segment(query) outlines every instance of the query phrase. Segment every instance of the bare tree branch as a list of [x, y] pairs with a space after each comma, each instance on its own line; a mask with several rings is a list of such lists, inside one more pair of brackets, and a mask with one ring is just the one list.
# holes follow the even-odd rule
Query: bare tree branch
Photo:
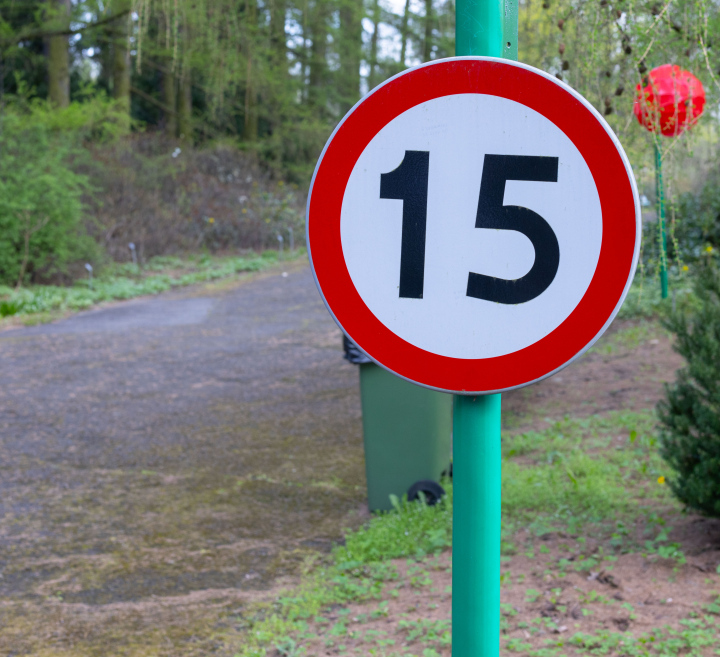
[[169, 107], [165, 104], [151, 95], [138, 88], [132, 85], [130, 88], [131, 93], [132, 93], [163, 110], [164, 112], [169, 113], [175, 114], [175, 110]]
[[5, 46], [14, 45], [23, 41], [56, 36], [68, 36], [81, 33], [87, 30], [113, 22], [129, 14], [130, 10], [128, 9], [90, 23], [84, 24], [76, 29], [68, 28], [53, 30], [39, 30], [24, 32], [8, 37], [0, 38], [0, 45]]

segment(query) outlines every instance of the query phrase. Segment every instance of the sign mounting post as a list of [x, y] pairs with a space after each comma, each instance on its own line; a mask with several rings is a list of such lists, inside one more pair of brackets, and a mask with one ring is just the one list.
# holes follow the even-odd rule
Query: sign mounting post
[[[500, 571], [501, 521], [501, 393], [478, 396], [453, 395], [453, 494], [452, 657], [498, 657], [500, 636]], [[456, 0], [456, 56], [477, 55], [517, 59], [517, 0]], [[508, 12], [508, 5], [515, 9]]]
[[314, 173], [307, 205], [307, 246], [317, 286], [328, 309], [345, 334], [376, 364], [414, 383], [454, 395], [453, 657], [497, 657], [499, 652], [500, 533], [501, 505], [500, 393], [529, 385], [556, 373], [591, 347], [613, 321], [630, 287], [638, 261], [640, 238], [640, 203], [631, 167], [613, 131], [590, 103], [553, 75], [502, 57], [517, 44], [504, 0], [458, 0], [458, 50], [463, 56], [429, 62], [398, 74], [371, 91], [344, 117], [325, 146]]

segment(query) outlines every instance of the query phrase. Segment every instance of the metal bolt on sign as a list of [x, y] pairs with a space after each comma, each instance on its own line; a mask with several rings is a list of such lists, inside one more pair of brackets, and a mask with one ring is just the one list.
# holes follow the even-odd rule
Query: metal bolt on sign
[[316, 284], [328, 309], [345, 334], [376, 364], [413, 383], [454, 394], [453, 431], [453, 657], [498, 657], [500, 632], [501, 392], [530, 385], [559, 371], [587, 350], [610, 325], [625, 298], [637, 266], [640, 240], [640, 203], [632, 171], [620, 143], [601, 115], [573, 89], [545, 72], [517, 62], [517, 3], [503, 0], [458, 0], [456, 4], [456, 57], [432, 61], [396, 75], [367, 94], [340, 122], [323, 150], [313, 176], [307, 207], [307, 244]]

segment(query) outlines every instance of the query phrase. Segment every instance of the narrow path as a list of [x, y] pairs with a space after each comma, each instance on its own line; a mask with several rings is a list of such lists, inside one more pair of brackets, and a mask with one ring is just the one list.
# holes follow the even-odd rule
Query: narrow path
[[308, 267], [296, 267], [284, 276], [277, 270], [218, 294], [194, 290], [137, 300], [81, 314], [54, 324], [5, 332], [0, 335], [0, 491], [0, 596], [31, 597], [48, 594], [48, 582], [57, 581], [64, 600], [94, 604], [138, 600], [150, 595], [175, 595], [203, 589], [254, 589], [266, 587], [275, 576], [292, 570], [287, 551], [328, 547], [364, 502], [364, 479], [356, 369], [342, 359], [340, 334], [318, 297]]

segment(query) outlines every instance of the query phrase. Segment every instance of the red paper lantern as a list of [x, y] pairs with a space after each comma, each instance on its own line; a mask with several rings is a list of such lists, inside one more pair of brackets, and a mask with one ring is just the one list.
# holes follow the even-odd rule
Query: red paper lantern
[[643, 89], [639, 83], [636, 89], [636, 100], [634, 104], [634, 112], [639, 122], [651, 132], [660, 131], [663, 136], [670, 137], [676, 136], [694, 125], [704, 109], [705, 101], [705, 93], [701, 81], [689, 72], [682, 70], [679, 66], [667, 64], [653, 69], [648, 76], [648, 84]]

